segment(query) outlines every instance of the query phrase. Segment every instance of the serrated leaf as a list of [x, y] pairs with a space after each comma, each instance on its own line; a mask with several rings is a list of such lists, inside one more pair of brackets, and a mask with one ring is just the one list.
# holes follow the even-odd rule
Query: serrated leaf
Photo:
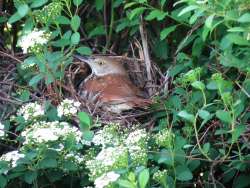
[[149, 180], [149, 170], [148, 169], [144, 169], [141, 173], [140, 171], [139, 178], [138, 176], [140, 188], [145, 188]]
[[163, 29], [160, 34], [160, 40], [164, 40], [171, 32], [175, 31], [176, 27], [177, 26], [170, 26], [170, 27]]
[[218, 110], [217, 112], [216, 110], [216, 117], [218, 118], [222, 121], [228, 123], [232, 123], [232, 119], [231, 114], [227, 111], [222, 110]]
[[246, 13], [242, 15], [237, 21], [241, 23], [246, 23], [250, 22], [250, 13]]
[[76, 32], [72, 34], [71, 39], [71, 44], [76, 45], [80, 42], [80, 34], [77, 32]]
[[80, 26], [81, 20], [79, 16], [76, 15], [72, 17], [74, 18], [71, 19], [71, 27], [73, 31], [77, 32], [77, 30], [78, 30]]
[[82, 55], [91, 55], [92, 53], [92, 51], [89, 47], [85, 46], [81, 46], [75, 50]]
[[31, 3], [31, 8], [36, 8], [42, 6], [48, 2], [48, 0], [33, 0], [32, 5]]

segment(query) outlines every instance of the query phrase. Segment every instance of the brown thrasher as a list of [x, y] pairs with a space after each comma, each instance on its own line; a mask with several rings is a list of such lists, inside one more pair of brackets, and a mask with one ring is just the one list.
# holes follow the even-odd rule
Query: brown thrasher
[[116, 113], [121, 113], [122, 111], [129, 110], [135, 107], [144, 107], [151, 104], [151, 100], [143, 98], [142, 91], [132, 83], [129, 77], [127, 72], [123, 66], [120, 62], [111, 57], [103, 56], [88, 56], [90, 57], [80, 56], [76, 55], [75, 57], [81, 61], [87, 63], [90, 67], [92, 71], [91, 75], [85, 79], [83, 83], [80, 87], [80, 93], [86, 96], [95, 96], [100, 103], [101, 101], [102, 106], [107, 110]]

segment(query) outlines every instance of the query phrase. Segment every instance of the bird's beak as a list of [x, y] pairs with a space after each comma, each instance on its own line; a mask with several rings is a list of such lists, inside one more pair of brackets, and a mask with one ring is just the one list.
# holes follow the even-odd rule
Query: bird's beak
[[95, 58], [91, 56], [86, 56], [74, 55], [75, 58], [79, 60], [88, 64], [89, 65], [91, 65], [93, 62]]

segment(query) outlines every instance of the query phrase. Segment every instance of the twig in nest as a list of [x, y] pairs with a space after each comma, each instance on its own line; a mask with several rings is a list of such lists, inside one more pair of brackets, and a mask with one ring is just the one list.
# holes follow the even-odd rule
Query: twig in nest
[[[140, 32], [142, 43], [144, 55], [145, 63], [146, 67], [147, 77], [148, 81], [152, 82], [151, 66], [151, 62], [150, 59], [148, 46], [146, 34], [144, 30], [143, 19], [141, 15], [140, 30]], [[150, 87], [148, 91], [150, 96], [152, 95], [153, 91], [152, 87], [151, 89]]]

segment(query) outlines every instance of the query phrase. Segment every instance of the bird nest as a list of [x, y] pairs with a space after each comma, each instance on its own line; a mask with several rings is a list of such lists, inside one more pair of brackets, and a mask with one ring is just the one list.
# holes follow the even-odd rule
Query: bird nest
[[[124, 122], [122, 123], [129, 124], [134, 123], [143, 120], [149, 121], [145, 119], [151, 112], [151, 107], [145, 109], [137, 108], [132, 110], [126, 111], [120, 114], [114, 114], [110, 112], [102, 110], [102, 106], [98, 105], [98, 103], [94, 103], [86, 98], [79, 95], [79, 86], [91, 73], [90, 67], [86, 63], [75, 60], [73, 64], [69, 66], [68, 71], [67, 77], [68, 79], [68, 83], [72, 84], [71, 88], [75, 87], [74, 88], [75, 92], [74, 93], [74, 97], [82, 103], [83, 109], [89, 113], [93, 116], [98, 117], [98, 119], [105, 122], [114, 121]], [[120, 56], [109, 56], [107, 57], [112, 58], [121, 63], [125, 68], [133, 84], [143, 91], [147, 97], [152, 99], [155, 96], [159, 95], [162, 91], [165, 85], [165, 78], [158, 67], [155, 63], [151, 63], [150, 73], [146, 72], [147, 71], [145, 62], [143, 60], [135, 58], [131, 58]], [[148, 78], [149, 74], [150, 74], [151, 79], [150, 81]]]

